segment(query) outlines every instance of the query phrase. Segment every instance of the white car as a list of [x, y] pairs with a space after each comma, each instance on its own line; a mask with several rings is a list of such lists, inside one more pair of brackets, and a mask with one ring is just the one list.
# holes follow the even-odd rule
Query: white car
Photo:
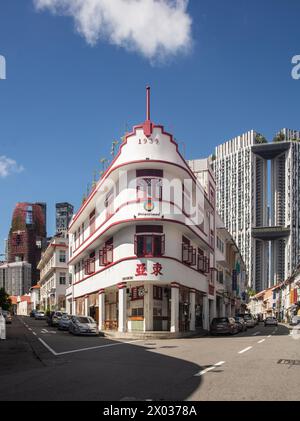
[[278, 320], [274, 317], [267, 317], [264, 322], [264, 326], [278, 326]]
[[255, 327], [256, 323], [256, 322], [252, 316], [253, 315], [247, 314], [244, 315], [244, 320], [246, 324], [247, 328], [251, 328]]

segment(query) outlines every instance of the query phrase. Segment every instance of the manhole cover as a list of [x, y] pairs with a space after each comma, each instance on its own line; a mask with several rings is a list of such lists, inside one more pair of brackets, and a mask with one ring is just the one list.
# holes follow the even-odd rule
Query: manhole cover
[[283, 359], [282, 359], [281, 359], [276, 363], [280, 364], [289, 365], [300, 365], [300, 360]]

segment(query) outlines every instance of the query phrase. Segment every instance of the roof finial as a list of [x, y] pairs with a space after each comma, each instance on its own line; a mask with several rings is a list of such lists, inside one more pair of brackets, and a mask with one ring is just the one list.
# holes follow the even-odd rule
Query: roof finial
[[146, 91], [147, 92], [146, 99], [146, 120], [143, 126], [144, 133], [146, 137], [150, 137], [152, 135], [153, 129], [153, 125], [150, 119], [150, 86], [147, 86]]
[[146, 110], [147, 110], [146, 116], [146, 120], [149, 121], [150, 121], [150, 90], [151, 90], [150, 86], [147, 86], [146, 90], [147, 90], [146, 98], [147, 102], [147, 106]]

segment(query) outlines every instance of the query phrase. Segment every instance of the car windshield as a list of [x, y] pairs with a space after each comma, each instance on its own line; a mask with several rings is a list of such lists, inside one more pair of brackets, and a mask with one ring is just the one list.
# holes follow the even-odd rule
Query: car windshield
[[213, 323], [226, 323], [228, 322], [228, 318], [215, 318], [214, 320], [213, 318]]
[[94, 323], [94, 320], [89, 317], [77, 317], [77, 319], [76, 319], [78, 322], [83, 324]]
[[249, 315], [245, 315], [244, 318], [247, 319], [251, 319], [253, 318]]
[[62, 320], [70, 320], [71, 316], [65, 314], [62, 316]]

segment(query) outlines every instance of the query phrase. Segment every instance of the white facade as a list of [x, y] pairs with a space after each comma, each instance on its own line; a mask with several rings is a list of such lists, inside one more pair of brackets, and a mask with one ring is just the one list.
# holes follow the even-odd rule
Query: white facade
[[4, 288], [7, 293], [12, 296], [18, 296], [23, 295], [28, 293], [31, 287], [32, 282], [31, 277], [31, 264], [24, 262], [14, 262], [12, 263], [5, 263], [0, 266], [0, 288]]
[[40, 269], [40, 280], [38, 284], [40, 287], [40, 304], [43, 309], [58, 310], [64, 310], [66, 306], [65, 297], [66, 289], [69, 284], [68, 259], [68, 239], [63, 237], [54, 237], [46, 250], [43, 254], [38, 266], [39, 271]]
[[70, 258], [69, 265], [73, 283], [67, 290], [67, 310], [77, 314], [89, 314], [98, 320], [100, 329], [124, 332], [168, 331], [175, 333], [203, 328], [208, 330], [210, 321], [215, 315], [215, 280], [214, 273], [215, 209], [198, 180], [178, 151], [178, 147], [171, 135], [165, 132], [162, 126], [154, 125], [148, 118], [144, 124], [135, 127], [132, 133], [126, 136], [115, 159], [72, 220], [69, 230], [70, 246]]
[[30, 293], [32, 306], [33, 309], [38, 309], [40, 304], [40, 287], [38, 284], [30, 289]]
[[[299, 146], [300, 132], [283, 129], [281, 133], [281, 139], [272, 143], [267, 143], [263, 137], [254, 131], [248, 132], [221, 145], [216, 148], [214, 165], [217, 189], [217, 209], [234, 239], [240, 249], [248, 271], [250, 286], [257, 291], [261, 291], [280, 282], [289, 277], [299, 262], [300, 243], [299, 232]], [[270, 186], [268, 186], [268, 162], [271, 162], [270, 173]], [[269, 194], [271, 199], [269, 204], [268, 199]]]

